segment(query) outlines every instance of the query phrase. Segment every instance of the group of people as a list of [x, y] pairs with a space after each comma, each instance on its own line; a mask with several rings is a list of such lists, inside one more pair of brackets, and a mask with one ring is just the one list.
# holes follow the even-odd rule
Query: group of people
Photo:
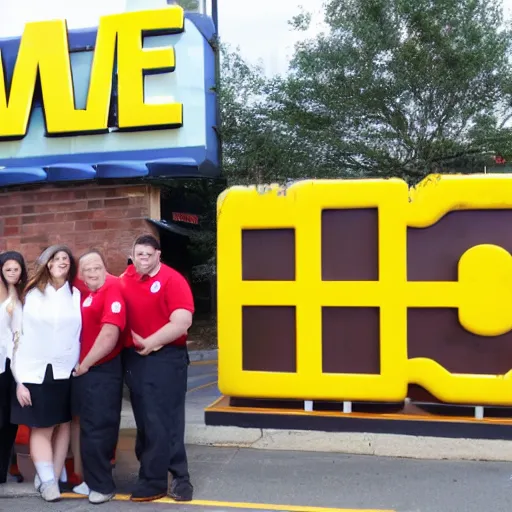
[[[76, 470], [84, 480], [74, 490], [89, 497], [90, 503], [99, 504], [111, 500], [115, 494], [112, 465], [118, 439], [124, 382], [128, 386], [137, 428], [135, 452], [140, 464], [138, 478], [130, 498], [136, 502], [157, 500], [168, 494], [177, 501], [191, 501], [193, 493], [184, 441], [185, 421], [185, 401], [189, 360], [186, 342], [194, 311], [193, 297], [186, 279], [176, 271], [162, 263], [159, 241], [151, 235], [141, 235], [135, 242], [128, 266], [122, 276], [116, 277], [108, 273], [104, 258], [99, 251], [90, 250], [76, 260], [68, 247], [59, 244], [47, 248], [37, 260], [33, 274], [29, 277], [23, 256], [17, 252], [0, 253], [0, 483], [5, 483], [18, 425], [30, 427], [30, 454], [36, 470], [34, 485], [44, 500], [52, 502], [61, 498], [60, 481], [71, 444]], [[173, 477], [169, 491], [168, 472]]]

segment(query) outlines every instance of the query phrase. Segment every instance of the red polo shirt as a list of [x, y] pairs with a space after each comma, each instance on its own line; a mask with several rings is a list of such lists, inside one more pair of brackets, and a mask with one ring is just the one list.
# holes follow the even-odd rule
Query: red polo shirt
[[[102, 287], [95, 291], [91, 291], [80, 283], [79, 288], [81, 292], [81, 305], [82, 321], [80, 363], [83, 361], [93, 346], [104, 324], [111, 324], [117, 326], [122, 333], [126, 324], [126, 306], [121, 291], [119, 278], [107, 274], [106, 282]], [[111, 353], [96, 364], [96, 366], [111, 360], [121, 352], [122, 348], [122, 341], [120, 335], [117, 345]]]
[[[182, 309], [194, 313], [194, 303], [191, 289], [185, 278], [179, 272], [162, 263], [156, 276], [140, 276], [136, 271], [134, 266], [130, 265], [120, 277], [121, 286], [127, 309], [127, 327], [124, 339], [126, 347], [134, 347], [131, 330], [145, 339], [156, 332], [168, 323], [171, 315], [175, 310]], [[185, 335], [173, 342], [173, 345], [182, 346], [186, 345], [187, 336]]]

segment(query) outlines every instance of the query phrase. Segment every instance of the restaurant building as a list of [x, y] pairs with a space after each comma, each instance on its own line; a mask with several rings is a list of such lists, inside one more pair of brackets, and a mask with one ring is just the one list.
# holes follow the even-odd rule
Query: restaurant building
[[[23, 34], [18, 37], [0, 40], [1, 64], [0, 70], [0, 250], [20, 250], [31, 265], [44, 248], [56, 242], [68, 244], [77, 255], [93, 246], [103, 251], [112, 274], [124, 271], [134, 237], [150, 230], [161, 238], [164, 260], [193, 280], [194, 268], [210, 259], [215, 230], [215, 198], [224, 187], [220, 172], [216, 83], [216, 30], [213, 18], [202, 1], [192, 13], [164, 0], [127, 0], [124, 11], [100, 17], [95, 28], [68, 30], [65, 19], [27, 23]], [[211, 308], [210, 286], [198, 283], [194, 290], [199, 299], [199, 307]]]

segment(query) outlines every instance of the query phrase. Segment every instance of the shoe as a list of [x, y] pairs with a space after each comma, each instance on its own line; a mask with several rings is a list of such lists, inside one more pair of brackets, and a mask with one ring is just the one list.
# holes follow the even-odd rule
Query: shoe
[[0, 485], [8, 483], [21, 483], [23, 482], [23, 478], [20, 479], [20, 477], [14, 476], [10, 474], [8, 474], [6, 478], [0, 478]]
[[14, 478], [15, 478], [18, 483], [22, 483], [24, 480], [23, 476], [19, 470], [18, 464], [14, 463], [11, 465], [9, 469], [9, 474]]
[[136, 489], [132, 494], [129, 501], [136, 502], [146, 502], [155, 501], [163, 498], [167, 496], [167, 492], [157, 493], [149, 491], [144, 491]]
[[60, 490], [58, 484], [55, 480], [43, 483], [40, 488], [41, 496], [45, 501], [50, 502], [54, 502], [60, 500], [61, 496]]
[[[59, 480], [58, 484], [61, 491], [62, 492], [68, 492], [71, 488], [68, 482], [63, 482]], [[41, 488], [41, 481], [37, 473], [36, 474], [34, 480], [34, 486], [37, 492], [40, 492]]]
[[82, 482], [82, 483], [78, 485], [73, 487], [72, 492], [79, 495], [89, 496], [91, 492], [90, 489], [85, 482]]
[[192, 501], [193, 497], [193, 487], [189, 480], [173, 479], [171, 484], [170, 495], [175, 501], [181, 502], [185, 502]]
[[130, 501], [135, 502], [149, 502], [158, 500], [166, 497], [168, 493], [160, 493], [160, 494], [148, 496], [135, 496], [133, 493], [130, 498]]
[[92, 504], [100, 504], [105, 503], [113, 499], [116, 493], [104, 494], [94, 491], [90, 491], [89, 498], [89, 502]]

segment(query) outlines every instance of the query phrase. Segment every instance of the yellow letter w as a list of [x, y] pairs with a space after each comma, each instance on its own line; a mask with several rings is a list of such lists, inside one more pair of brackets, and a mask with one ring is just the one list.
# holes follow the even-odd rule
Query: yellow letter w
[[22, 36], [9, 94], [7, 90], [0, 52], [0, 139], [21, 138], [26, 135], [38, 73], [40, 78], [47, 135], [58, 135], [102, 132], [108, 130], [108, 119], [112, 88], [112, 78], [117, 39], [119, 66], [119, 127], [132, 129], [179, 126], [182, 120], [181, 105], [176, 103], [155, 105], [144, 105], [143, 75], [146, 70], [172, 70], [174, 66], [174, 48], [144, 50], [141, 46], [143, 34], [153, 31], [183, 32], [184, 17], [182, 8], [176, 7], [159, 10], [119, 14], [103, 17], [100, 22], [91, 74], [86, 109], [77, 110], [75, 106], [66, 22], [62, 20], [28, 23]]

